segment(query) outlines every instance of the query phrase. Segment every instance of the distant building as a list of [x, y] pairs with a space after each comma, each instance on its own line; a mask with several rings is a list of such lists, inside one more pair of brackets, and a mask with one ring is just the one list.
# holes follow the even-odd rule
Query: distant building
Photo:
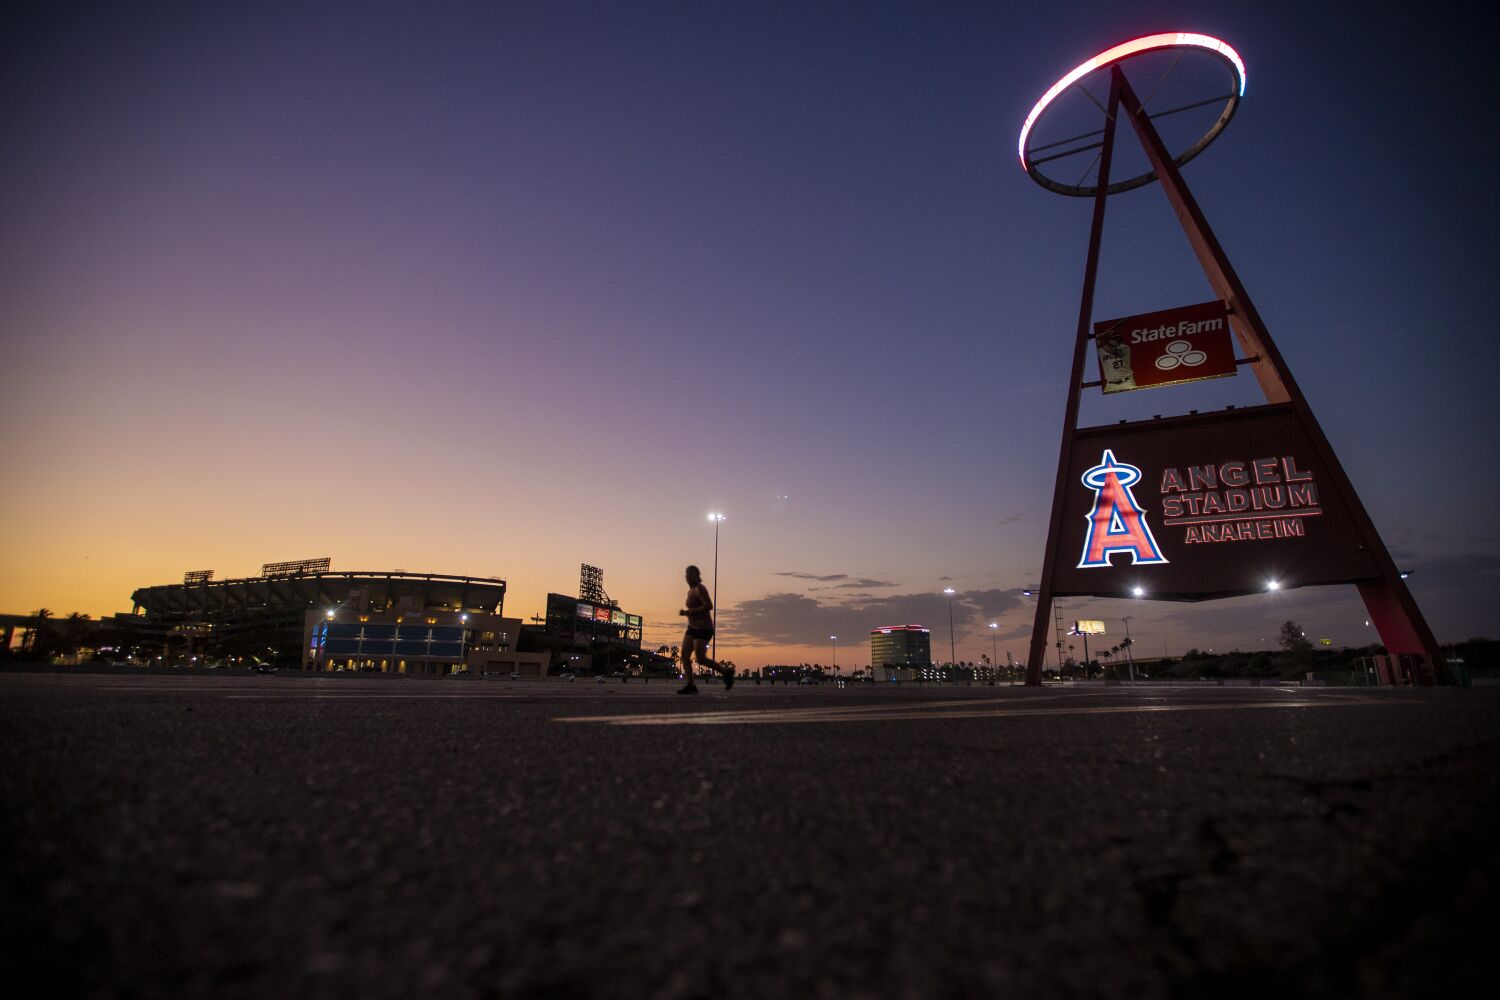
[[931, 667], [930, 634], [928, 629], [917, 625], [885, 626], [870, 632], [870, 663], [872, 670], [883, 668], [922, 668]]
[[190, 661], [195, 655], [218, 659], [231, 657], [291, 664], [310, 660], [309, 614], [324, 621], [331, 610], [338, 624], [359, 623], [359, 615], [368, 616], [373, 624], [394, 624], [414, 614], [423, 625], [444, 614], [500, 617], [507, 583], [501, 579], [398, 571], [338, 573], [320, 569], [280, 569], [303, 564], [270, 564], [260, 577], [221, 580], [203, 579], [200, 572], [189, 582], [143, 587], [132, 593], [133, 613], [116, 616], [112, 624], [130, 630], [138, 652], [149, 660]]

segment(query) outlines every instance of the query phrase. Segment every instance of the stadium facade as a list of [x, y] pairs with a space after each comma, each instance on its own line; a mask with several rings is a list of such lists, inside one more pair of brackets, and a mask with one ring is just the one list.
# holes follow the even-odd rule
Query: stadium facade
[[[132, 595], [132, 614], [116, 616], [116, 624], [127, 626], [145, 646], [160, 643], [165, 658], [232, 657], [329, 670], [358, 660], [357, 666], [380, 670], [379, 641], [373, 633], [319, 632], [324, 645], [314, 646], [313, 627], [360, 625], [424, 628], [423, 656], [405, 658], [409, 668], [422, 663], [429, 672], [449, 672], [466, 658], [450, 655], [450, 633], [430, 630], [461, 627], [478, 634], [457, 639], [463, 652], [513, 652], [521, 622], [502, 617], [506, 585], [504, 579], [401, 571], [330, 572], [325, 559], [265, 566], [260, 576], [214, 581], [206, 570], [188, 574], [184, 582], [138, 588]], [[401, 661], [393, 644], [385, 659], [385, 670], [396, 670]], [[339, 654], [330, 653], [325, 641], [337, 638]], [[508, 636], [506, 640], [484, 638], [485, 633]], [[350, 652], [346, 641], [359, 640]]]

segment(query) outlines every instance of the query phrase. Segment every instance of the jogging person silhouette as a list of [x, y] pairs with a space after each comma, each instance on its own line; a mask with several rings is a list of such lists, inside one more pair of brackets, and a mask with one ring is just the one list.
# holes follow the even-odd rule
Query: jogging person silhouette
[[714, 635], [713, 602], [707, 588], [702, 582], [699, 567], [690, 564], [684, 573], [689, 588], [684, 607], [678, 613], [688, 619], [681, 650], [685, 684], [677, 694], [691, 695], [698, 693], [693, 674], [694, 655], [699, 665], [723, 674], [725, 690], [729, 690], [734, 685], [734, 667], [721, 668], [717, 662], [708, 657], [709, 645]]

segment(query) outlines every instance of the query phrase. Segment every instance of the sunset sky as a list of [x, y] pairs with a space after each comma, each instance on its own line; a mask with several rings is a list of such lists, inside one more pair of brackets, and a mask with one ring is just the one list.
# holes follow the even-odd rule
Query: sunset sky
[[[0, 612], [128, 612], [131, 590], [211, 566], [220, 578], [256, 574], [262, 562], [329, 555], [335, 569], [464, 573], [508, 580], [507, 614], [538, 614], [548, 591], [576, 593], [579, 562], [603, 566], [608, 593], [646, 619], [648, 644], [677, 642], [685, 563], [713, 570], [713, 510], [725, 511], [719, 550], [720, 652], [742, 665], [827, 660], [836, 633], [841, 666], [865, 664], [871, 627], [923, 623], [947, 657], [946, 585], [954, 587], [958, 658], [1008, 651], [1022, 657], [1032, 608], [1019, 590], [1038, 583], [1091, 205], [1042, 190], [1016, 164], [1015, 139], [1031, 105], [1064, 71], [1122, 39], [1168, 29], [1223, 37], [1246, 59], [1249, 88], [1235, 121], [1184, 173], [1442, 642], [1500, 633], [1494, 316], [1496, 188], [1485, 126], [1495, 117], [1481, 67], [1487, 39], [1454, 5], [1175, 3], [510, 3], [46, 4], [0, 30], [0, 329], [4, 352], [0, 418], [10, 458], [0, 504]], [[1376, 641], [1352, 586], [1201, 605], [1067, 601], [1067, 618], [1131, 619], [1139, 651], [1268, 646], [1287, 617], [1339, 645]], [[1144, 312], [1212, 297], [1157, 187], [1111, 199], [1096, 317]], [[1261, 401], [1251, 377], [1085, 400], [1084, 424]]]

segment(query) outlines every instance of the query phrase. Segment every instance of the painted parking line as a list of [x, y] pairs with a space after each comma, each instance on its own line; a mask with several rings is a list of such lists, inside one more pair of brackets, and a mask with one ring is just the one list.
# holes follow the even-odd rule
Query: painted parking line
[[514, 700], [518, 695], [493, 693], [477, 694], [435, 693], [372, 693], [350, 692], [280, 692], [282, 693], [224, 694], [224, 700], [257, 700], [261, 701], [310, 700], [411, 700], [415, 699], [476, 701], [481, 700]]
[[926, 721], [1023, 717], [1131, 714], [1192, 711], [1227, 711], [1265, 709], [1277, 710], [1390, 704], [1380, 699], [1350, 697], [1331, 699], [1237, 703], [1148, 704], [1105, 706], [1049, 707], [989, 707], [936, 712], [913, 710], [913, 706], [902, 705], [863, 711], [851, 711], [839, 709], [637, 715], [559, 717], [553, 721], [571, 723], [592, 723], [613, 726], [696, 726], [866, 722], [875, 721]]

